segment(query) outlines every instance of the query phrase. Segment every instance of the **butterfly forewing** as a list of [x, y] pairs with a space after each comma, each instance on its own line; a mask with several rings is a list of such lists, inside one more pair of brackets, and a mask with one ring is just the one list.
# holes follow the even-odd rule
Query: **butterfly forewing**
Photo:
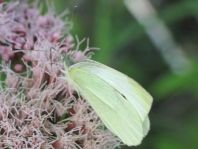
[[138, 113], [142, 121], [143, 122], [150, 110], [152, 103], [152, 98], [148, 92], [143, 88], [135, 81], [127, 76], [121, 73], [116, 70], [97, 62], [90, 60], [86, 60], [86, 61], [75, 64], [73, 67], [77, 68], [81, 68], [80, 69], [91, 73], [96, 75], [103, 80], [113, 87], [115, 89], [128, 100], [131, 105]]

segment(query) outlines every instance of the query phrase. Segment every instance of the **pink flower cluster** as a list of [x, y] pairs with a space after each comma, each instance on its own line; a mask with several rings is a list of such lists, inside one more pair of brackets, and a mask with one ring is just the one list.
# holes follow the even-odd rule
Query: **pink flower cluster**
[[80, 46], [81, 42], [74, 43], [73, 37], [69, 34], [68, 23], [63, 22], [60, 17], [56, 16], [53, 10], [49, 10], [45, 15], [41, 15], [35, 3], [29, 4], [24, 1], [16, 1], [18, 2], [4, 3], [0, 3], [0, 54], [2, 58], [1, 71], [1, 76], [3, 72], [7, 78], [3, 81], [1, 79], [0, 102], [0, 148], [11, 149], [114, 149], [120, 145], [120, 140], [107, 130], [104, 125], [89, 104], [68, 84], [66, 76], [64, 74], [64, 62], [68, 65], [90, 58], [94, 49], [88, 47], [88, 43], [86, 49], [80, 51]]

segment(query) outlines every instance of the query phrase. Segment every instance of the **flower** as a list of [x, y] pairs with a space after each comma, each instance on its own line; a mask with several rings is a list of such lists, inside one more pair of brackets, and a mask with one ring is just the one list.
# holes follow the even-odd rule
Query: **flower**
[[2, 65], [2, 70], [6, 76], [4, 83], [5, 88], [0, 90], [0, 148], [25, 149], [62, 149], [66, 148], [75, 149], [113, 149], [120, 145], [120, 140], [107, 130], [102, 122], [90, 106], [69, 84], [63, 72], [64, 68], [64, 63], [71, 64], [90, 58], [95, 48], [89, 48], [88, 43], [85, 50], [80, 50], [80, 46], [81, 42], [77, 39], [78, 44], [74, 44], [74, 39], [68, 31], [68, 26], [55, 14], [48, 10], [47, 14], [41, 15], [35, 4], [29, 4], [24, 1], [16, 1], [18, 2], [0, 3], [0, 54], [3, 60]]

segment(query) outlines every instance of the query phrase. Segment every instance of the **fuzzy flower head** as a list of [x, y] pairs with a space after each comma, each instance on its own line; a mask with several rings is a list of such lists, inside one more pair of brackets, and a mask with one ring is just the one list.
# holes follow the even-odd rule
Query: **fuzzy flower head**
[[87, 42], [87, 47], [83, 50], [80, 49], [81, 41], [77, 40], [77, 44], [74, 44], [74, 39], [68, 32], [68, 23], [63, 21], [56, 14], [49, 10], [46, 14], [42, 15], [37, 8], [37, 4], [29, 4], [25, 1], [6, 3], [0, 3], [0, 54], [2, 58], [2, 71], [7, 76], [3, 83], [3, 87], [0, 92], [0, 148], [23, 149], [114, 149], [120, 145], [120, 140], [107, 130], [95, 112], [85, 100], [68, 84], [67, 79], [64, 74], [64, 63], [71, 64], [90, 58], [94, 49], [89, 47], [89, 42]]

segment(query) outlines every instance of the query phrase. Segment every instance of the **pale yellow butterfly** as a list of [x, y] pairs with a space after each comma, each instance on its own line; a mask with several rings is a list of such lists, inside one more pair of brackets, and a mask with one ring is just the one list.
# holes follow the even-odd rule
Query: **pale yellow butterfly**
[[77, 63], [73, 65], [68, 68], [66, 73], [68, 78], [70, 82], [79, 93], [85, 98], [95, 111], [107, 128], [113, 133], [120, 138], [123, 143], [129, 146], [133, 146], [140, 144], [145, 135], [147, 134], [150, 128], [150, 124], [148, 116], [152, 103], [152, 98], [150, 94], [136, 82], [130, 78], [126, 75], [120, 72], [105, 65], [92, 60], [85, 60], [85, 61]]

